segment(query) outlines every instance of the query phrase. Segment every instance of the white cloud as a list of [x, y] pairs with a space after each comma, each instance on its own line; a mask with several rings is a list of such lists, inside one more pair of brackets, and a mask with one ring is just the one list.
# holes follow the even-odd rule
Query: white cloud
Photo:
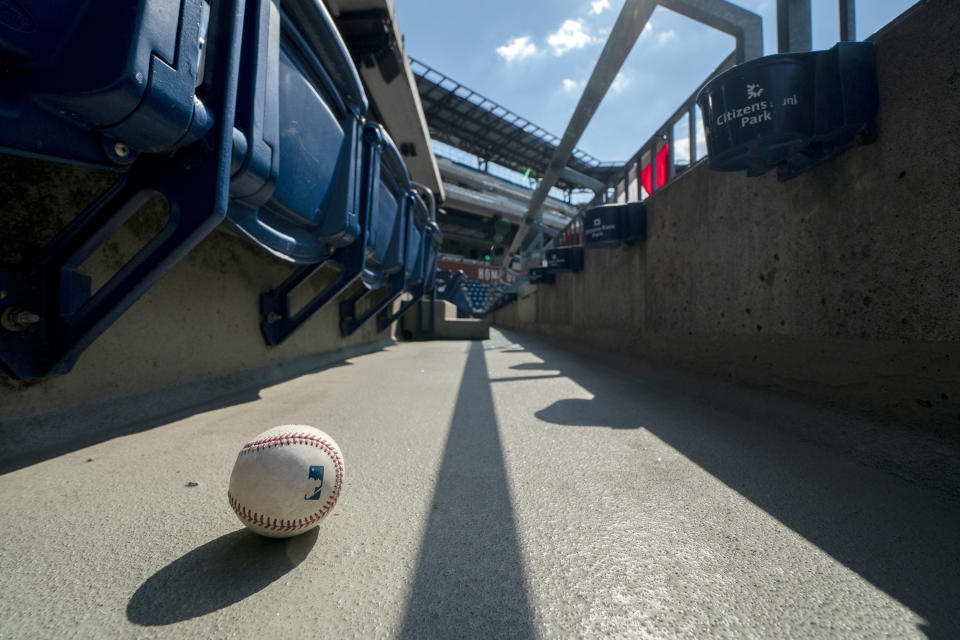
[[562, 82], [563, 91], [568, 93], [572, 93], [578, 90], [583, 87], [585, 83], [581, 81], [576, 81], [568, 78], [564, 78]]
[[630, 79], [621, 72], [615, 76], [615, 77], [611, 85], [610, 90], [615, 94], [620, 93], [630, 86]]
[[535, 54], [537, 50], [535, 45], [531, 42], [528, 36], [512, 38], [508, 43], [497, 48], [495, 52], [508, 62], [516, 60], [522, 60]]
[[597, 15], [601, 14], [606, 9], [610, 8], [609, 0], [597, 0], [591, 2], [592, 9], [590, 13]]
[[555, 55], [560, 56], [574, 49], [580, 49], [594, 41], [592, 37], [583, 30], [583, 24], [582, 20], [576, 20], [568, 19], [563, 22], [559, 29], [548, 37], [547, 42], [553, 49]]
[[677, 36], [675, 31], [671, 29], [667, 31], [657, 33], [657, 41], [658, 45], [662, 46], [666, 44], [675, 39]]

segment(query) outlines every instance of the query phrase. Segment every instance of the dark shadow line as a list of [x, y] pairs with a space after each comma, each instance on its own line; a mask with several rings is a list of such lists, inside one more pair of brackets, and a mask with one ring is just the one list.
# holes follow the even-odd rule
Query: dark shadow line
[[482, 343], [473, 341], [468, 354], [446, 445], [400, 638], [534, 638], [529, 608], [521, 554], [486, 362]]

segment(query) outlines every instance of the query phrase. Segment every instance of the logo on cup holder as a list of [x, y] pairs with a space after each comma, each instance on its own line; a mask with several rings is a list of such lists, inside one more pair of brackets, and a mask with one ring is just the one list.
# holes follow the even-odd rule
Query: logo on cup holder
[[747, 90], [747, 98], [750, 99], [760, 98], [764, 92], [764, 89], [758, 84], [747, 84], [746, 88]]

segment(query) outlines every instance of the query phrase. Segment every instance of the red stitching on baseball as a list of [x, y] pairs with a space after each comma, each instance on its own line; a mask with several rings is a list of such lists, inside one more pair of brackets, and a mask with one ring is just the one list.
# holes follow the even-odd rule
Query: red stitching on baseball
[[274, 519], [271, 524], [269, 517], [263, 524], [263, 516], [239, 504], [228, 490], [228, 497], [230, 505], [241, 520], [267, 529], [276, 530], [291, 531], [311, 525], [323, 518], [333, 508], [339, 497], [342, 487], [343, 461], [338, 450], [328, 441], [316, 435], [299, 433], [280, 434], [245, 444], [238, 456], [281, 446], [295, 444], [301, 444], [319, 448], [330, 456], [333, 461], [336, 472], [333, 489], [325, 505], [307, 519], [303, 521]]
[[244, 521], [255, 525], [262, 528], [271, 530], [292, 531], [312, 525], [324, 517], [332, 505], [313, 514], [308, 518], [303, 518], [295, 520], [283, 520], [275, 518], [271, 520], [268, 516], [265, 519], [263, 515], [249, 510], [245, 507], [239, 504], [235, 497], [228, 492], [229, 503], [236, 514]]

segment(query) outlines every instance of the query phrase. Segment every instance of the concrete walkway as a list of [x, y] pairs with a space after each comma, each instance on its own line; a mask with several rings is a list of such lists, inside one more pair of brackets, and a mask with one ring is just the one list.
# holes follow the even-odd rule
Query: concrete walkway
[[[787, 400], [746, 391], [736, 393], [696, 379], [561, 350], [531, 337], [494, 332], [487, 342], [405, 343], [227, 401], [222, 399], [177, 418], [0, 475], [0, 638], [573, 638], [745, 638], [956, 638], [960, 634], [960, 499], [861, 464], [835, 449], [811, 442], [788, 424], [810, 415]], [[334, 435], [344, 451], [347, 481], [340, 504], [315, 532], [286, 541], [263, 540], [243, 530], [225, 501], [228, 476], [240, 445], [264, 429], [283, 423], [310, 423]]]

